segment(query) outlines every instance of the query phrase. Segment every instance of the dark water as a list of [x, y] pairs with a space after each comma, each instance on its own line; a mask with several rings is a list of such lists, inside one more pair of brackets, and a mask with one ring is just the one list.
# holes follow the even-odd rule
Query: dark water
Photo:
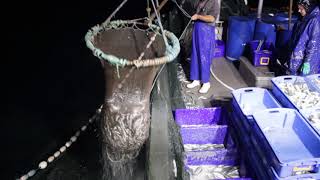
[[[8, 11], [2, 14], [2, 28], [5, 32], [2, 36], [2, 52], [1, 60], [5, 65], [1, 65], [1, 88], [5, 88], [1, 98], [4, 105], [0, 114], [1, 123], [0, 130], [0, 136], [3, 140], [1, 144], [1, 170], [0, 179], [13, 179], [25, 174], [29, 170], [37, 167], [39, 162], [46, 159], [62, 146], [88, 119], [103, 101], [104, 86], [103, 73], [98, 61], [85, 46], [84, 37], [89, 28], [104, 21], [112, 11], [121, 1], [104, 1], [92, 0], [85, 3], [76, 1], [54, 1], [38, 3], [32, 2], [22, 2], [13, 1], [2, 7]], [[93, 126], [87, 132], [80, 136], [79, 142], [75, 143], [68, 152], [45, 170], [40, 172], [34, 179], [56, 179], [60, 176], [66, 176], [61, 179], [78, 179], [80, 171], [81, 179], [96, 179], [100, 167], [98, 154], [100, 149], [98, 143], [98, 133], [94, 131], [97, 127]], [[145, 2], [129, 1], [116, 17], [127, 19], [145, 16]]]

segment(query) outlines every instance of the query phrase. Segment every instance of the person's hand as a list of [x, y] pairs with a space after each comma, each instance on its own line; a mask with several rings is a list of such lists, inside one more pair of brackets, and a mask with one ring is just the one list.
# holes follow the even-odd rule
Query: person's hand
[[198, 14], [194, 14], [191, 18], [191, 20], [196, 21], [194, 20], [198, 20]]

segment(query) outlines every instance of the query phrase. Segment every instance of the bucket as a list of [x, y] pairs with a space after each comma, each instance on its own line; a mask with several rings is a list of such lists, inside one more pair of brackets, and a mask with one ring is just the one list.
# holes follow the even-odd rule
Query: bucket
[[254, 66], [265, 66], [269, 65], [270, 62], [273, 58], [273, 51], [274, 47], [272, 43], [273, 42], [264, 42], [259, 50], [257, 50], [257, 48], [259, 44], [260, 41], [259, 40], [255, 40], [250, 42], [250, 50], [252, 58], [252, 62]]

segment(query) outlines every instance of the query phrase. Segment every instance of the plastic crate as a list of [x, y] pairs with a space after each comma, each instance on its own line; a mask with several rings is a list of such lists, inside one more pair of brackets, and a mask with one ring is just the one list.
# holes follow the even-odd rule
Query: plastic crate
[[235, 105], [237, 105], [240, 109], [243, 114], [249, 118], [251, 118], [254, 112], [266, 109], [275, 108], [280, 108], [281, 106], [268, 90], [262, 88], [254, 87], [250, 87], [246, 88], [242, 88], [235, 90], [232, 91], [232, 95], [234, 100]]
[[200, 151], [190, 151], [185, 153], [185, 160], [187, 165], [221, 165], [232, 166], [236, 166], [238, 161], [238, 153], [236, 149], [229, 149], [219, 148], [214, 150]]
[[320, 74], [312, 74], [314, 75], [309, 75], [305, 77], [305, 80], [308, 85], [310, 88], [315, 90], [320, 93]]
[[320, 179], [320, 175], [319, 173], [311, 174], [303, 174], [285, 177], [279, 177], [277, 173], [272, 166], [270, 166], [268, 161], [267, 161], [266, 157], [261, 148], [258, 144], [256, 139], [252, 136], [251, 140], [253, 148], [252, 150], [253, 150], [250, 154], [249, 158], [254, 167], [257, 167], [254, 169], [256, 172], [259, 180], [270, 180], [268, 179], [277, 180], [308, 180], [308, 179], [312, 180], [316, 180]]
[[247, 58], [241, 57], [240, 58], [239, 72], [241, 76], [249, 86], [254, 87], [258, 87], [271, 89], [272, 87], [271, 80], [274, 76], [274, 73], [270, 71], [268, 66], [264, 66], [256, 67], [252, 65]]
[[251, 129], [250, 124], [252, 120], [252, 113], [258, 111], [273, 108], [280, 108], [281, 106], [268, 90], [261, 88], [254, 87], [250, 87], [248, 88], [242, 88], [232, 91], [233, 100], [232, 101], [232, 106], [234, 110], [234, 112], [236, 112], [240, 118], [236, 118], [236, 120], [239, 119], [244, 126], [245, 130], [250, 133]]
[[227, 125], [208, 125], [208, 126], [188, 127], [181, 127], [180, 131], [182, 138], [183, 144], [224, 144], [227, 132]]
[[[300, 109], [297, 103], [296, 105], [293, 100], [290, 96], [289, 96], [282, 90], [281, 89], [281, 84], [285, 83], [286, 84], [296, 85], [297, 84], [303, 84], [309, 91], [313, 93], [317, 93], [315, 89], [312, 87], [308, 86], [306, 81], [304, 77], [298, 76], [280, 76], [278, 77], [272, 78], [271, 83], [272, 81], [272, 92], [276, 98], [280, 101], [283, 106], [289, 108], [293, 108], [299, 110], [303, 109], [312, 107], [309, 104], [309, 107], [304, 107], [300, 106]], [[318, 102], [320, 94], [319, 96], [317, 96]], [[318, 104], [317, 107], [320, 107], [320, 104]]]
[[311, 121], [310, 118], [311, 115], [317, 119], [320, 119], [320, 107], [313, 107], [315, 108], [310, 108], [301, 110], [300, 112], [302, 115], [310, 125], [314, 128], [316, 132], [320, 135], [320, 120], [319, 120], [316, 122]]
[[269, 65], [269, 64], [273, 57], [273, 50], [274, 48], [271, 42], [264, 42], [261, 47], [260, 50], [257, 50], [257, 48], [260, 42], [259, 40], [254, 40], [249, 43], [250, 47], [251, 54], [252, 58], [252, 62], [254, 66], [265, 66]]
[[305, 83], [305, 81], [303, 77], [297, 76], [280, 76], [271, 79], [272, 85], [272, 92], [273, 94], [282, 105], [287, 108], [291, 108], [298, 109], [291, 101], [287, 95], [281, 90], [279, 85], [282, 83], [292, 83], [290, 84], [299, 83]]
[[320, 137], [309, 124], [305, 122], [305, 121], [299, 112], [293, 109], [281, 108], [276, 108], [253, 113], [254, 123], [254, 135], [264, 151], [267, 158], [277, 173], [280, 178], [284, 177], [293, 176], [302, 171], [307, 171], [311, 173], [319, 173], [320, 161]]
[[261, 180], [269, 180], [270, 178], [268, 171], [268, 168], [265, 168], [268, 166], [263, 166], [263, 161], [267, 161], [262, 157], [258, 156], [258, 152], [253, 148], [249, 149], [248, 149], [247, 153], [247, 157], [252, 167], [252, 169], [254, 172], [256, 179]]
[[283, 178], [279, 177], [274, 168], [272, 166], [269, 171], [271, 171], [272, 176], [271, 177], [275, 180], [319, 180], [320, 178], [320, 174], [304, 174], [293, 176], [291, 176]]
[[178, 125], [182, 126], [199, 125], [211, 125], [222, 124], [226, 124], [226, 117], [222, 112], [222, 108], [220, 107], [215, 107], [211, 108], [202, 108], [182, 109], [176, 109], [174, 112], [175, 121]]
[[241, 124], [241, 120], [237, 117], [235, 113], [233, 111], [232, 115], [232, 119], [230, 120], [232, 123], [232, 127], [230, 129], [231, 133], [232, 131], [233, 133], [236, 138], [234, 138], [239, 149], [241, 149], [245, 147], [244, 142], [248, 141], [249, 139], [249, 135], [245, 129], [242, 123]]

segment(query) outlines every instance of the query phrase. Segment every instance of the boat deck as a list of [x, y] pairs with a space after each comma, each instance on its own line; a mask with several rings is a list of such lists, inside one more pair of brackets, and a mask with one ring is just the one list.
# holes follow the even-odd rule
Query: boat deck
[[233, 64], [233, 63], [223, 57], [212, 60], [214, 61], [212, 63], [211, 69], [215, 76], [215, 77], [211, 74], [210, 82], [211, 84], [211, 88], [207, 94], [201, 94], [198, 92], [201, 87], [197, 87], [193, 89], [189, 89], [185, 86], [191, 82], [187, 81], [188, 72], [188, 68], [184, 67], [185, 68], [178, 68], [181, 74], [185, 74], [184, 78], [183, 76], [178, 77], [181, 84], [181, 92], [184, 97], [185, 105], [187, 107], [208, 107], [212, 106], [213, 101], [226, 101], [231, 98], [231, 90], [226, 87], [218, 81], [222, 81], [226, 85], [233, 89], [239, 89], [237, 88], [247, 87], [247, 85], [239, 73], [237, 69]]

